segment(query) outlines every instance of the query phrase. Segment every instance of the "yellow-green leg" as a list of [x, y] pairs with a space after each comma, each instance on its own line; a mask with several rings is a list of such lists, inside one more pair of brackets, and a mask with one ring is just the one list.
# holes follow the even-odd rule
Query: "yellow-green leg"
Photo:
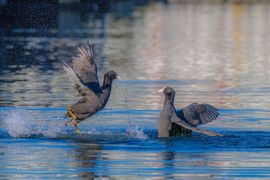
[[73, 126], [74, 126], [76, 130], [76, 134], [81, 134], [81, 132], [77, 126], [77, 121], [75, 125], [74, 123]]
[[81, 132], [78, 127], [77, 124], [78, 124], [77, 119], [73, 112], [72, 112], [70, 107], [68, 107], [68, 113], [71, 118], [70, 120], [66, 122], [66, 126], [70, 124], [72, 124], [76, 130], [77, 135], [78, 134], [81, 134]]
[[68, 107], [68, 113], [71, 118], [75, 120], [77, 119], [73, 112], [72, 111], [70, 107]]

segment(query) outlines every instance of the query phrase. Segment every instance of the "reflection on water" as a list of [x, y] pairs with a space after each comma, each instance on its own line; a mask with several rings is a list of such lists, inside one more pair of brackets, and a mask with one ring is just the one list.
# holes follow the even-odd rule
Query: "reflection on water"
[[[96, 178], [129, 178], [188, 178], [197, 179], [220, 178], [266, 178], [270, 177], [269, 150], [269, 94], [270, 90], [269, 57], [270, 4], [266, 2], [238, 3], [163, 1], [150, 2], [133, 0], [104, 3], [87, 3], [75, 6], [52, 4], [0, 6], [0, 35], [0, 139], [0, 176], [7, 179], [36, 177], [51, 178], [91, 179]], [[77, 46], [86, 43], [87, 39], [96, 44], [98, 74], [102, 80], [103, 74], [109, 70], [115, 70], [124, 78], [114, 82], [112, 95], [106, 109], [79, 125], [84, 135], [80, 136], [73, 135], [73, 129], [64, 126], [64, 113], [67, 106], [79, 99], [62, 68], [61, 61], [74, 55]], [[221, 120], [209, 124], [204, 127], [225, 134], [224, 138], [207, 137], [197, 134], [193, 136], [166, 140], [158, 140], [155, 125], [157, 116], [163, 104], [163, 97], [156, 91], [165, 85], [172, 86], [176, 91], [176, 107], [182, 107], [193, 102], [211, 103], [221, 110]], [[15, 11], [18, 7], [26, 11]]]
[[[77, 162], [76, 166], [82, 169], [82, 172], [79, 173], [79, 177], [81, 177], [87, 179], [92, 179], [96, 176], [95, 175], [94, 171], [89, 170], [94, 167], [95, 167], [96, 164], [95, 161], [97, 159], [99, 151], [101, 151], [101, 145], [97, 144], [93, 144], [83, 143], [84, 144], [79, 144], [72, 156], [74, 157]], [[104, 160], [106, 160], [105, 158]]]

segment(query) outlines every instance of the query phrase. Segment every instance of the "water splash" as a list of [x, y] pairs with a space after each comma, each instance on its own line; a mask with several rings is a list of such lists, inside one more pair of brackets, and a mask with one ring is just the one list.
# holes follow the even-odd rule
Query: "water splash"
[[143, 131], [142, 129], [137, 126], [129, 126], [129, 127], [126, 131], [127, 134], [132, 137], [140, 139], [147, 139], [148, 137]]
[[110, 129], [105, 129], [101, 127], [97, 127], [93, 128], [85, 126], [82, 130], [82, 135], [76, 135], [74, 128], [70, 126], [66, 127], [62, 116], [52, 116], [54, 113], [47, 111], [28, 110], [22, 109], [14, 109], [12, 110], [8, 110], [3, 120], [4, 127], [10, 137], [16, 137], [14, 138], [23, 137], [34, 137], [57, 138], [70, 138], [71, 136], [75, 136], [78, 138], [87, 138], [93, 140], [101, 140], [104, 138], [108, 140], [120, 139], [125, 140], [133, 138], [140, 139], [146, 139], [147, 135], [137, 126], [133, 126], [129, 125], [128, 129], [116, 129], [108, 128]]
[[127, 113], [128, 125], [128, 129], [127, 127], [126, 132], [129, 136], [141, 139], [147, 139], [147, 135], [137, 126], [132, 126], [132, 119], [129, 113], [132, 108], [130, 107], [128, 98], [127, 93], [128, 95], [127, 90], [127, 88], [122, 88], [123, 91], [124, 89], [124, 96], [125, 94], [124, 99], [125, 105], [127, 109]]
[[20, 112], [16, 111], [9, 111], [7, 114], [6, 118], [4, 120], [4, 124], [8, 133], [11, 137], [24, 137], [29, 135], [32, 133], [31, 122], [30, 124], [31, 119], [29, 117], [28, 113], [21, 111]]
[[108, 128], [110, 129], [98, 128], [94, 128], [85, 132], [82, 131], [83, 136], [87, 136], [91, 139], [101, 139], [103, 138], [108, 140], [112, 140], [116, 139], [120, 140], [137, 139], [141, 139], [143, 140], [148, 138], [148, 136], [144, 133], [142, 129], [141, 129], [137, 126], [131, 126], [126, 129], [116, 129]]
[[39, 112], [24, 110], [10, 110], [7, 114], [3, 121], [6, 129], [8, 133], [11, 137], [23, 137], [38, 136], [53, 137], [57, 137], [59, 133], [64, 132], [65, 127], [63, 122], [55, 121], [44, 120], [38, 113]]

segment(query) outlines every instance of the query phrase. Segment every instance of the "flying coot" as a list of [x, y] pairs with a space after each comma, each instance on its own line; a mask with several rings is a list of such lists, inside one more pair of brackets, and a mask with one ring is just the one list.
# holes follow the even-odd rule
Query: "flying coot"
[[117, 78], [118, 74], [114, 71], [110, 71], [105, 74], [102, 87], [100, 86], [97, 74], [97, 68], [94, 60], [95, 56], [94, 48], [94, 44], [90, 45], [88, 41], [86, 46], [78, 47], [78, 51], [77, 55], [72, 58], [70, 63], [64, 61], [63, 69], [67, 72], [68, 76], [72, 79], [75, 85], [75, 88], [82, 97], [78, 102], [68, 107], [66, 115], [72, 118], [65, 125], [73, 125], [76, 129], [76, 133], [80, 135], [80, 131], [77, 124], [96, 113], [104, 108], [110, 96], [112, 85], [113, 80]]

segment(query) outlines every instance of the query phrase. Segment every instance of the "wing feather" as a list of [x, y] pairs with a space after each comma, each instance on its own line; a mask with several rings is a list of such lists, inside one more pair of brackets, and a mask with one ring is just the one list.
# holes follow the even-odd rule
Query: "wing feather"
[[70, 63], [64, 62], [64, 66], [63, 67], [65, 71], [66, 71], [68, 75], [74, 83], [79, 85], [79, 86], [87, 88], [94, 92], [96, 94], [102, 93], [101, 92], [101, 90], [97, 74], [97, 68], [94, 60], [95, 54], [94, 48], [94, 44], [90, 44], [87, 41], [88, 45], [89, 46], [84, 46], [78, 47], [77, 54], [77, 55], [72, 58]]
[[177, 113], [173, 113], [172, 118], [171, 116], [171, 121], [184, 128], [192, 131], [205, 134], [209, 136], [224, 136], [221, 134], [217, 133], [207, 130], [202, 129], [195, 127], [188, 123], [180, 119], [176, 114]]
[[85, 85], [80, 81], [78, 76], [77, 75], [69, 65], [68, 65], [64, 60], [63, 65], [64, 63], [63, 68], [65, 70], [68, 75], [70, 79], [74, 84], [74, 85], [78, 85], [82, 87], [85, 87]]
[[182, 109], [183, 110], [179, 112], [184, 116], [185, 121], [195, 126], [202, 125], [200, 124], [205, 124], [209, 122], [213, 121], [217, 119], [219, 115], [218, 110], [214, 107], [208, 104], [202, 104], [194, 103]]

